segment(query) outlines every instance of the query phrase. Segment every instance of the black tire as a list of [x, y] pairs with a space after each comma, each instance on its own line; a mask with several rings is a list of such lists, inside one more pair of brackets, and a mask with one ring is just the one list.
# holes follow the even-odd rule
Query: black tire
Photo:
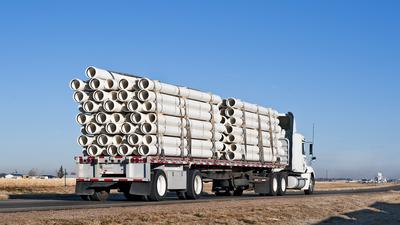
[[109, 196], [109, 192], [111, 191], [107, 190], [96, 190], [94, 194], [89, 197], [91, 199], [89, 200], [98, 201], [105, 201], [107, 200]]
[[[164, 199], [167, 193], [168, 189], [168, 183], [167, 178], [163, 170], [155, 170], [153, 174], [152, 173], [151, 189], [149, 197], [148, 195], [149, 200], [154, 201], [160, 201]], [[164, 180], [164, 181], [160, 181], [162, 180]]]
[[182, 200], [186, 200], [187, 199], [186, 194], [186, 192], [184, 191], [178, 191], [176, 192], [178, 199]]
[[278, 196], [282, 196], [286, 194], [287, 188], [287, 174], [285, 173], [279, 173], [278, 178], [278, 189], [277, 194]]
[[130, 194], [129, 192], [124, 192], [124, 194], [125, 198], [129, 201], [145, 201], [146, 199], [145, 197], [147, 196], [137, 195]]
[[315, 180], [313, 175], [311, 175], [310, 185], [309, 186], [308, 190], [304, 190], [304, 193], [307, 195], [312, 195], [314, 193], [315, 185]]
[[242, 196], [243, 194], [243, 189], [242, 188], [238, 188], [234, 190], [233, 195], [236, 196]]
[[88, 195], [80, 195], [80, 198], [85, 201], [89, 201], [90, 200], [90, 196]]
[[268, 195], [271, 196], [276, 196], [278, 191], [279, 187], [278, 177], [276, 173], [271, 173], [269, 177], [270, 178], [269, 181], [269, 191]]
[[201, 194], [203, 190], [203, 181], [201, 175], [201, 173], [197, 170], [189, 170], [188, 172], [187, 181], [187, 185], [186, 198], [189, 199], [196, 199], [200, 198]]

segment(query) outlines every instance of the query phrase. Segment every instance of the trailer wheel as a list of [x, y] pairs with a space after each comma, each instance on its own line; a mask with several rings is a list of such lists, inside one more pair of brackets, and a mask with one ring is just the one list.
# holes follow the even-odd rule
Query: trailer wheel
[[201, 175], [201, 173], [197, 170], [189, 170], [188, 173], [187, 182], [188, 180], [187, 186], [186, 197], [189, 199], [197, 199], [200, 197], [203, 190], [203, 181]]
[[148, 195], [149, 200], [154, 201], [160, 201], [164, 199], [167, 193], [167, 179], [165, 174], [164, 171], [160, 170], [155, 170], [152, 176], [151, 189], [149, 197]]
[[277, 195], [282, 196], [286, 194], [287, 186], [287, 177], [286, 173], [280, 173], [278, 177], [279, 181], [278, 179], [278, 185], [279, 183], [278, 188]]
[[311, 177], [311, 178], [308, 190], [304, 190], [304, 192], [306, 195], [310, 195], [314, 193], [315, 181], [314, 177], [313, 176], [312, 174]]
[[278, 177], [276, 173], [272, 173], [270, 176], [270, 180], [269, 184], [270, 186], [268, 195], [271, 196], [276, 196], [278, 191], [279, 186]]
[[110, 190], [95, 190], [95, 193], [89, 197], [91, 199], [89, 200], [98, 201], [106, 201], [108, 199]]

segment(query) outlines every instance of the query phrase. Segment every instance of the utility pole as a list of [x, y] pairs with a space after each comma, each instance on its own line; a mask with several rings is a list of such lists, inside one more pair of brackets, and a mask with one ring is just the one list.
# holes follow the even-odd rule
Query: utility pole
[[326, 181], [328, 181], [328, 170], [327, 168], [325, 172], [327, 173], [325, 173], [326, 177], [325, 175], [326, 178]]

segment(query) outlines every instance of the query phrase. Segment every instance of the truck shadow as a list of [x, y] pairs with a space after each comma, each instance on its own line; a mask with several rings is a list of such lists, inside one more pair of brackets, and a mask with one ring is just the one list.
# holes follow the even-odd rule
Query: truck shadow
[[351, 212], [342, 215], [329, 218], [314, 225], [353, 225], [357, 224], [368, 225], [377, 224], [392, 225], [396, 225], [400, 224], [400, 204], [394, 204], [382, 202], [377, 202], [369, 206], [369, 208]]

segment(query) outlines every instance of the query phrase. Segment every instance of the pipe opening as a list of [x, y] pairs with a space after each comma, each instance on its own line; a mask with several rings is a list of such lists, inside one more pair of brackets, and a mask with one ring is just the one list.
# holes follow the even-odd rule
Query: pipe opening
[[80, 89], [81, 87], [81, 82], [83, 82], [77, 79], [75, 79], [71, 81], [70, 84], [71, 89], [76, 90]]
[[100, 135], [98, 138], [99, 144], [104, 145], [106, 145], [108, 142], [108, 137], [105, 135]]
[[82, 125], [88, 122], [87, 120], [87, 118], [88, 120], [87, 115], [83, 114], [78, 114], [76, 119], [79, 124]]
[[93, 98], [97, 101], [103, 101], [105, 97], [104, 93], [102, 91], [98, 91], [98, 90], [93, 93]]
[[89, 141], [87, 137], [83, 135], [81, 135], [78, 139], [78, 143], [82, 146], [86, 146], [87, 145]]
[[151, 123], [155, 123], [157, 120], [157, 115], [154, 113], [149, 114], [147, 115], [148, 117], [149, 122]]
[[102, 124], [107, 122], [107, 114], [101, 112], [96, 115], [96, 120], [98, 123], [102, 123]]
[[121, 79], [119, 83], [119, 85], [121, 89], [125, 89], [128, 88], [129, 84], [129, 81], [125, 79]]
[[122, 90], [118, 92], [118, 95], [119, 99], [123, 101], [128, 99], [128, 92], [124, 90]]
[[150, 85], [150, 83], [148, 79], [141, 79], [139, 82], [139, 86], [143, 89], [147, 89]]
[[144, 109], [147, 111], [149, 111], [153, 109], [153, 103], [151, 102], [145, 102], [144, 105]]
[[152, 124], [148, 123], [144, 123], [142, 126], [143, 131], [146, 133], [147, 133], [151, 132], [152, 128]]
[[233, 131], [233, 127], [229, 125], [227, 125], [226, 127], [225, 125], [227, 133], [232, 133]]
[[117, 113], [118, 114], [112, 114], [113, 119], [115, 122], [116, 123], [122, 122], [123, 118], [123, 116], [122, 115]]
[[236, 151], [238, 148], [236, 144], [231, 145], [230, 147], [232, 151]]
[[145, 139], [146, 144], [150, 144], [153, 143], [153, 136], [146, 136]]
[[95, 78], [93, 79], [91, 79], [90, 82], [90, 86], [94, 89], [96, 89], [100, 87], [100, 80]]
[[123, 137], [119, 135], [118, 135], [114, 136], [115, 145], [116, 144], [121, 144], [123, 141]]
[[115, 83], [114, 80], [111, 79], [107, 79], [105, 83], [106, 84], [106, 88], [110, 89], [111, 87], [112, 89]]
[[148, 91], [143, 90], [139, 92], [139, 97], [142, 101], [146, 101], [148, 100], [150, 96]]
[[139, 102], [135, 100], [131, 101], [128, 103], [129, 107], [131, 110], [132, 111], [137, 111], [139, 107]]
[[129, 140], [130, 144], [135, 145], [137, 145], [138, 144], [140, 140], [138, 135], [134, 134], [133, 134], [129, 136]]
[[140, 147], [140, 151], [141, 155], [145, 155], [149, 154], [150, 150], [149, 146], [145, 145], [143, 145]]
[[112, 156], [116, 156], [118, 153], [118, 147], [114, 145], [110, 145], [109, 147], [108, 145], [107, 151], [108, 155]]
[[107, 111], [111, 111], [114, 110], [115, 106], [115, 103], [112, 101], [108, 101], [105, 103], [105, 107]]
[[129, 154], [129, 147], [126, 145], [121, 145], [119, 148], [119, 153], [123, 155], [125, 155]]
[[140, 123], [142, 120], [142, 114], [138, 113], [132, 113], [131, 116], [131, 120], [135, 123]]
[[106, 127], [108, 132], [111, 133], [115, 133], [117, 131], [117, 127], [116, 124], [112, 123], [106, 125], [108, 126]]
[[86, 71], [86, 74], [90, 77], [94, 77], [96, 73], [96, 69], [93, 67], [88, 67]]
[[233, 107], [236, 103], [237, 102], [233, 99], [228, 99], [227, 101], [227, 105], [231, 107]]

